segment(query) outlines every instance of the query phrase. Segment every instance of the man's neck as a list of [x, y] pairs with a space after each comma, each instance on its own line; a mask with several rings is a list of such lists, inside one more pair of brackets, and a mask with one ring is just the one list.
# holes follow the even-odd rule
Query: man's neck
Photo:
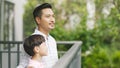
[[41, 28], [38, 28], [38, 30], [47, 36], [48, 36], [49, 33], [50, 32]]

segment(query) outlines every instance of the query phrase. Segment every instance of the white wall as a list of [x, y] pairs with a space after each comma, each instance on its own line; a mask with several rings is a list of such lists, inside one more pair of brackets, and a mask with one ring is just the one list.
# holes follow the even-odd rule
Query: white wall
[[23, 16], [24, 8], [25, 0], [14, 0], [15, 2], [15, 40], [18, 41], [23, 41]]

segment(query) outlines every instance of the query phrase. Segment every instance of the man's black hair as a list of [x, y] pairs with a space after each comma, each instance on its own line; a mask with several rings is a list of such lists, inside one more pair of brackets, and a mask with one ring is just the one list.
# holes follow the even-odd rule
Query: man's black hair
[[[51, 8], [52, 10], [52, 8], [51, 4], [47, 3], [44, 3], [40, 5], [35, 8], [33, 12], [34, 20], [37, 21], [35, 19], [36, 17], [40, 17], [41, 19], [42, 14], [42, 10], [46, 8]], [[36, 22], [36, 23], [37, 23], [38, 22]]]

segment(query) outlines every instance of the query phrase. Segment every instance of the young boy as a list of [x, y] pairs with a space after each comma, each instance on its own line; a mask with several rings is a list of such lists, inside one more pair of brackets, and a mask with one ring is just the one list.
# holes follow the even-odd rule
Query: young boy
[[47, 47], [46, 46], [44, 37], [41, 35], [39, 35], [35, 34], [37, 35], [32, 35], [25, 39], [23, 46], [26, 53], [31, 56], [31, 59], [29, 59], [29, 63], [27, 67], [28, 68], [44, 68], [44, 64], [41, 62], [42, 56], [46, 56], [47, 54]]

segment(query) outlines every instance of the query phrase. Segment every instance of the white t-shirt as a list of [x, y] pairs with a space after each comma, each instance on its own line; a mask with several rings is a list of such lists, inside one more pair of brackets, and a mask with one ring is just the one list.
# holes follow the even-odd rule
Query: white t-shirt
[[[33, 36], [35, 34], [39, 34], [43, 36], [44, 36], [45, 40], [48, 50], [48, 55], [47, 56], [43, 56], [42, 59], [42, 60], [45, 64], [45, 66], [44, 64], [45, 68], [52, 68], [52, 67], [58, 60], [57, 46], [56, 43], [55, 39], [50, 35], [47, 36], [41, 32], [37, 29], [35, 29], [35, 33], [34, 31]], [[23, 46], [21, 46], [21, 50], [22, 52], [20, 56], [20, 62], [18, 67], [16, 68], [25, 68], [28, 64], [30, 58], [31, 58], [24, 50]]]

